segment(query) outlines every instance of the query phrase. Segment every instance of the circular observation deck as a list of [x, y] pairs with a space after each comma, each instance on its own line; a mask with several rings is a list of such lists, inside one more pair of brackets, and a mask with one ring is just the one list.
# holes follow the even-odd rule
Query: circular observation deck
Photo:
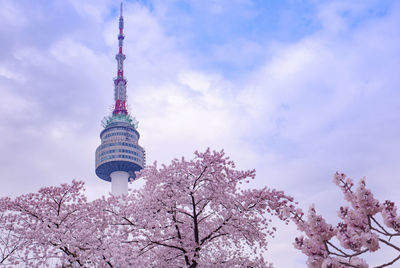
[[136, 129], [130, 124], [126, 122], [110, 122], [100, 134], [101, 144], [96, 150], [95, 163], [96, 175], [102, 179], [107, 181], [111, 181], [110, 174], [115, 171], [124, 171], [130, 173], [130, 178], [135, 179], [135, 171], [141, 170], [145, 165], [145, 151], [138, 143], [139, 138], [140, 136]]

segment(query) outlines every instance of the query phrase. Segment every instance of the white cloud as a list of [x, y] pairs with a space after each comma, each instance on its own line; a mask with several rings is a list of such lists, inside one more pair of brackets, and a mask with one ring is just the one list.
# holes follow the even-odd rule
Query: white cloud
[[1, 31], [12, 31], [18, 28], [24, 27], [28, 23], [23, 13], [15, 1], [9, 1], [5, 0], [1, 2], [0, 17], [0, 27]]

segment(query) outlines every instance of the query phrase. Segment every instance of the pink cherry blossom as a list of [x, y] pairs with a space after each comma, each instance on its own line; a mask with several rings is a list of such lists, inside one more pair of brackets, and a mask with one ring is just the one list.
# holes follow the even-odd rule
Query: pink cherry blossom
[[[322, 216], [317, 215], [314, 207], [310, 208], [307, 219], [303, 218], [304, 214], [301, 210], [292, 208], [291, 215], [292, 221], [296, 224], [299, 230], [303, 232], [305, 236], [301, 236], [295, 239], [294, 246], [308, 256], [307, 265], [310, 267], [327, 267], [331, 268], [336, 267], [369, 267], [366, 261], [362, 257], [363, 254], [375, 252], [379, 250], [382, 243], [396, 251], [400, 254], [400, 248], [391, 241], [391, 237], [399, 236], [400, 219], [397, 215], [397, 209], [393, 202], [387, 201], [382, 205], [379, 201], [374, 198], [372, 192], [366, 188], [365, 178], [361, 179], [354, 190], [354, 182], [343, 174], [336, 173], [334, 177], [334, 182], [342, 190], [345, 200], [349, 202], [350, 207], [340, 207], [338, 215], [341, 220], [336, 227], [326, 223]], [[376, 267], [385, 267], [393, 264], [400, 259], [400, 255], [399, 256]], [[379, 220], [378, 213], [383, 218], [383, 224]], [[340, 246], [334, 242], [339, 241]]]
[[255, 178], [255, 170], [240, 171], [236, 169], [234, 164], [224, 153], [207, 150], [202, 153], [196, 152], [194, 160], [176, 159], [169, 164], [159, 167], [155, 164], [142, 170], [136, 178], [144, 180], [144, 186], [141, 190], [130, 191], [128, 195], [103, 197], [90, 202], [86, 199], [82, 182], [74, 181], [70, 184], [63, 184], [57, 187], [45, 187], [34, 193], [23, 195], [14, 199], [4, 198], [0, 200], [0, 237], [4, 243], [0, 243], [0, 257], [4, 259], [3, 264], [26, 267], [169, 267], [272, 267], [263, 257], [268, 244], [268, 240], [276, 230], [270, 223], [271, 217], [276, 217], [288, 223], [293, 200], [282, 192], [270, 188], [251, 189], [247, 183], [245, 187], [241, 183]]
[[139, 245], [141, 257], [148, 255], [152, 263], [148, 266], [168, 267], [269, 267], [263, 258], [263, 253], [267, 247], [267, 238], [275, 232], [269, 222], [269, 215], [274, 215], [284, 220], [283, 210], [293, 199], [285, 196], [282, 192], [266, 188], [258, 189], [239, 188], [240, 183], [255, 178], [255, 170], [241, 171], [236, 170], [233, 162], [225, 156], [224, 152], [212, 152], [208, 150], [203, 153], [195, 152], [195, 160], [175, 159], [170, 165], [158, 168], [156, 164], [142, 171], [139, 175], [146, 183], [142, 191], [133, 194], [136, 198], [124, 213], [132, 216], [122, 223], [132, 226], [133, 235], [126, 241]]

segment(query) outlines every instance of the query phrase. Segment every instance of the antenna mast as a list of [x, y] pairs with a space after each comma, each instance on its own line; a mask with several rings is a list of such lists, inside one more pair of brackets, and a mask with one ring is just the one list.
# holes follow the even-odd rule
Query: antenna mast
[[127, 98], [126, 93], [126, 89], [127, 81], [124, 77], [123, 63], [126, 58], [125, 54], [123, 54], [123, 45], [124, 35], [123, 31], [124, 27], [123, 8], [123, 3], [121, 2], [120, 8], [119, 29], [119, 33], [118, 37], [119, 43], [119, 50], [117, 55], [116, 53], [117, 67], [117, 76], [114, 80], [114, 97], [115, 103], [113, 113], [113, 115], [124, 114], [124, 115], [128, 114], [126, 107]]

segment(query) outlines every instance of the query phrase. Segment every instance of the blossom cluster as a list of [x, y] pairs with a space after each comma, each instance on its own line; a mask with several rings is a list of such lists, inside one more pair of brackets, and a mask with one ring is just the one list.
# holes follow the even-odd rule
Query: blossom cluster
[[[354, 182], [344, 174], [335, 173], [333, 181], [340, 188], [344, 195], [344, 199], [349, 202], [349, 206], [343, 206], [339, 208], [338, 214], [340, 221], [335, 227], [327, 223], [321, 215], [317, 215], [314, 207], [310, 208], [306, 220], [301, 209], [292, 209], [291, 214], [292, 221], [297, 225], [298, 229], [305, 234], [295, 239], [294, 246], [308, 257], [307, 264], [310, 267], [358, 267], [365, 268], [370, 266], [367, 263], [361, 256], [368, 252], [374, 252], [380, 249], [381, 242], [399, 252], [400, 249], [389, 240], [394, 236], [399, 236], [400, 219], [397, 215], [397, 210], [395, 205], [392, 201], [387, 201], [382, 204], [375, 198], [370, 190], [366, 188], [366, 182], [364, 178], [359, 181], [356, 187], [354, 187]], [[398, 261], [399, 257], [387, 262], [383, 267]], [[384, 223], [380, 223], [376, 216], [380, 214]], [[340, 245], [336, 245], [334, 241], [338, 241]]]

